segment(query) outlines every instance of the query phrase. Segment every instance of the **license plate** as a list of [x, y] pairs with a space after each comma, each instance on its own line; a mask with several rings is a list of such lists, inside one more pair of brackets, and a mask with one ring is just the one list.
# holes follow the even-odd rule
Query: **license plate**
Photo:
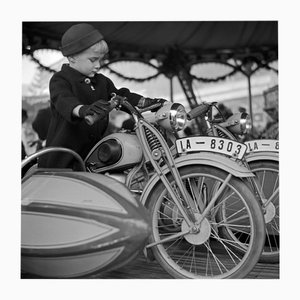
[[233, 140], [215, 137], [196, 136], [194, 137], [183, 138], [176, 140], [177, 153], [184, 153], [204, 151], [215, 152], [227, 155], [228, 156], [239, 159], [242, 159], [247, 149], [246, 145]]
[[247, 149], [246, 153], [260, 152], [265, 151], [279, 152], [279, 141], [277, 140], [270, 140], [272, 139], [267, 140], [261, 139], [263, 140], [254, 140], [245, 142], [246, 146], [247, 144]]

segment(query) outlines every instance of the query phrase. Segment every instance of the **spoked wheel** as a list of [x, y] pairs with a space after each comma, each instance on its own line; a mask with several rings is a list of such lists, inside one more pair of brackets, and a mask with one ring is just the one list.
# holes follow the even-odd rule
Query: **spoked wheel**
[[255, 174], [259, 181], [262, 189], [266, 198], [264, 206], [265, 214], [264, 214], [266, 226], [266, 236], [265, 245], [261, 257], [260, 261], [268, 263], [279, 263], [279, 196], [279, 189], [277, 193], [276, 191], [279, 187], [279, 163], [275, 161], [254, 161], [249, 163], [252, 172]]
[[[175, 278], [243, 278], [251, 271], [259, 259], [264, 243], [264, 221], [261, 208], [251, 191], [240, 179], [232, 177], [218, 199], [205, 216], [200, 224], [195, 223], [189, 226], [182, 216], [179, 209], [169, 195], [164, 185], [160, 182], [156, 187], [147, 202], [147, 206], [151, 212], [152, 226], [152, 232], [149, 243], [156, 243], [152, 248], [157, 260], [165, 270]], [[200, 221], [203, 212], [216, 192], [216, 182], [220, 187], [228, 174], [220, 169], [195, 165], [182, 167], [179, 171], [182, 179], [193, 201], [192, 208], [196, 221]], [[244, 241], [234, 235], [243, 233], [247, 233], [248, 239]], [[179, 193], [174, 183], [175, 192]]]

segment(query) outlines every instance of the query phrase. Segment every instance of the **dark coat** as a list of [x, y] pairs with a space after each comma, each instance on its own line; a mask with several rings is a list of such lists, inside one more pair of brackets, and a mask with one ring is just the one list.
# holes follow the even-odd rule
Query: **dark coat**
[[[89, 105], [100, 99], [108, 101], [111, 97], [111, 93], [115, 93], [122, 96], [126, 96], [128, 100], [131, 104], [136, 105], [142, 96], [131, 92], [127, 89], [123, 88], [119, 90], [116, 88], [111, 80], [102, 74], [97, 74], [89, 80], [82, 74], [65, 63], [61, 70], [53, 75], [50, 81], [50, 103], [52, 117], [50, 123], [46, 141], [46, 147], [55, 146], [68, 148], [74, 150], [84, 159], [92, 148], [102, 137], [108, 125], [109, 120], [108, 116], [91, 126], [87, 125], [84, 119], [76, 117], [72, 114], [73, 109], [79, 105]], [[60, 152], [43, 155], [39, 159], [39, 166], [49, 168], [72, 168], [74, 163], [74, 159], [71, 155]]]

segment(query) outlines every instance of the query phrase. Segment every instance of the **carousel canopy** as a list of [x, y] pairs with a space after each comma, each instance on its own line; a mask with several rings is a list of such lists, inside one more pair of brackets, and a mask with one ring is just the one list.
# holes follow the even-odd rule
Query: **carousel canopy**
[[[109, 57], [104, 67], [126, 79], [140, 81], [149, 80], [163, 73], [169, 78], [177, 76], [191, 106], [197, 104], [191, 85], [193, 79], [206, 82], [221, 80], [240, 71], [247, 76], [260, 68], [271, 68], [270, 63], [278, 59], [278, 21], [203, 21], [127, 22], [87, 22], [100, 30], [109, 46]], [[34, 59], [34, 51], [40, 49], [60, 49], [60, 41], [63, 34], [69, 27], [79, 22], [23, 22], [23, 38], [22, 53], [29, 55]], [[112, 64], [120, 61], [137, 61], [145, 63], [156, 69], [157, 74], [144, 78], [129, 78], [111, 69]], [[229, 70], [227, 74], [213, 78], [200, 77], [192, 74], [191, 70], [193, 66], [203, 63], [219, 63], [229, 66]]]
[[[278, 49], [278, 23], [274, 21], [184, 21], [169, 22], [88, 22], [98, 29], [104, 36], [110, 47], [110, 59], [126, 60], [127, 59], [143, 59], [147, 60], [155, 58], [159, 61], [164, 61], [177, 52], [181, 52], [185, 60], [190, 64], [200, 61], [226, 61], [231, 58], [241, 60], [251, 58], [255, 60], [267, 62], [277, 59]], [[79, 22], [23, 22], [23, 54], [27, 54], [38, 49], [55, 49], [59, 50], [61, 37], [66, 30], [72, 25]]]

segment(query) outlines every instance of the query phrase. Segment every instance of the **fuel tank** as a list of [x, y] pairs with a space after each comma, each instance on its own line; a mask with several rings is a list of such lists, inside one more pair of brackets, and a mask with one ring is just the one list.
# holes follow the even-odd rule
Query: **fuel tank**
[[82, 277], [96, 273], [103, 272], [120, 267], [133, 259], [143, 248], [150, 233], [150, 226], [148, 212], [123, 184], [113, 179], [103, 175], [83, 172], [61, 171], [54, 171], [48, 172], [44, 171], [35, 174], [25, 179], [22, 183], [21, 222], [21, 272], [47, 278], [69, 278]]
[[112, 171], [121, 171], [129, 168], [141, 162], [142, 158], [142, 148], [138, 139], [135, 134], [128, 133], [124, 133], [120, 132], [111, 134], [100, 140], [93, 148], [87, 156], [85, 160], [85, 164], [87, 168], [93, 172], [101, 173], [107, 170]]

